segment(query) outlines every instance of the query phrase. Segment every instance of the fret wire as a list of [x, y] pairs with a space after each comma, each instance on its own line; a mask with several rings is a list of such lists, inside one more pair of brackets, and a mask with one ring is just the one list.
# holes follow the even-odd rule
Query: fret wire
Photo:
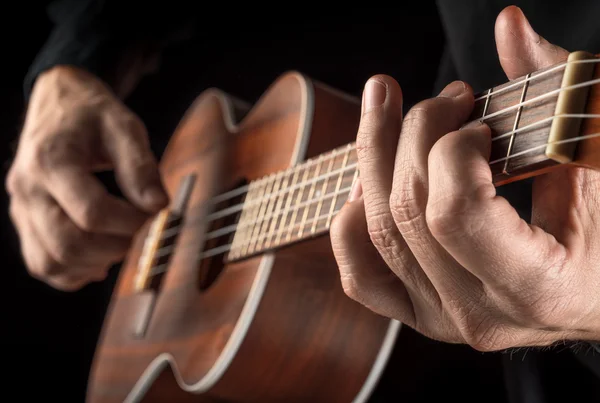
[[[296, 227], [302, 228], [306, 226], [306, 224], [314, 223], [327, 218], [329, 214], [325, 213], [319, 216], [315, 215], [314, 217], [309, 218], [304, 222], [297, 223], [293, 225], [292, 229]], [[341, 190], [336, 194], [338, 195], [350, 192], [351, 187], [347, 187]], [[334, 210], [334, 215], [341, 210], [341, 207]], [[297, 236], [296, 240], [303, 237], [296, 231]], [[267, 236], [266, 234], [262, 234], [258, 237], [263, 237]], [[324, 227], [323, 230], [328, 229]], [[315, 235], [312, 232], [311, 235]], [[317, 200], [314, 201], [317, 202]]]
[[[295, 207], [301, 203], [305, 188], [305, 186], [301, 186], [299, 189], [298, 196], [296, 203], [296, 206], [294, 206], [291, 219], [289, 224], [292, 224], [286, 237], [286, 242], [289, 242], [291, 240], [293, 224], [295, 223], [296, 218], [299, 211], [298, 207]], [[303, 180], [304, 183], [307, 179], [309, 175], [310, 168], [307, 168], [304, 173]]]
[[[300, 203], [295, 207], [297, 212], [301, 209], [299, 208], [305, 208], [306, 210], [310, 210], [311, 206], [318, 202], [319, 201], [319, 197], [317, 195], [317, 197], [310, 199], [305, 200]], [[336, 193], [335, 192], [331, 192], [324, 195], [321, 197], [325, 200], [329, 198], [334, 197]], [[358, 174], [358, 171], [355, 171], [354, 177], [356, 178]], [[287, 225], [292, 225], [296, 222], [292, 221]], [[290, 235], [286, 241], [288, 243], [290, 238], [291, 240], [291, 236]], [[233, 225], [229, 227], [234, 227], [232, 230], [236, 229]], [[262, 219], [265, 220], [269, 217], [266, 217]], [[347, 188], [342, 189], [346, 190]], [[255, 221], [254, 219], [253, 222]]]
[[[266, 239], [266, 247], [270, 247], [272, 239], [270, 238], [274, 235], [274, 231], [279, 221], [279, 216], [278, 212], [281, 210], [281, 206], [286, 196], [290, 193], [284, 192], [277, 198], [277, 203], [273, 212], [274, 217], [272, 221], [270, 226], [269, 231], [270, 236]], [[287, 185], [289, 180], [290, 172], [289, 170], [285, 175], [284, 181], [281, 186], [282, 189], [287, 189]]]
[[[271, 197], [267, 198], [267, 203], [260, 227], [258, 234], [264, 234], [269, 225], [270, 220], [272, 216], [272, 209], [275, 202], [275, 198]], [[276, 193], [279, 191], [282, 178], [284, 171], [279, 171], [275, 176], [275, 181], [273, 187], [269, 193]], [[257, 242], [251, 246], [252, 251], [256, 247], [262, 248], [258, 244], [258, 239]]]
[[[242, 224], [242, 228], [238, 231], [237, 226], [234, 231], [232, 243], [232, 247], [231, 249], [235, 251], [235, 247], [240, 241], [242, 239], [246, 236], [247, 232]], [[251, 198], [257, 186], [252, 186], [256, 183], [251, 182], [248, 188], [244, 202], [245, 202]], [[249, 209], [242, 209], [239, 220], [238, 221], [238, 225], [244, 223], [248, 214]], [[210, 232], [205, 238], [210, 239]], [[236, 257], [235, 253], [232, 257]]]
[[344, 170], [347, 164], [352, 147], [348, 146], [347, 150], [346, 150], [342, 164], [341, 170], [337, 181], [335, 190], [336, 194], [334, 197], [330, 207], [326, 224], [326, 227], [329, 228], [330, 226], [334, 209], [337, 202], [337, 192], [339, 192], [340, 187], [342, 183], [345, 171]]
[[[286, 204], [282, 213], [282, 217], [281, 222], [279, 227], [285, 229], [287, 218], [295, 190], [293, 189], [297, 181], [299, 175], [300, 169], [294, 169], [294, 175], [292, 179], [291, 185], [292, 191], [290, 192], [286, 201]], [[279, 245], [283, 231], [277, 231], [275, 243]]]
[[[322, 197], [326, 194], [328, 181], [329, 180], [329, 176], [327, 176], [324, 180], [322, 185], [321, 190], [318, 195], [318, 197], [321, 196], [321, 199], [318, 204], [316, 210], [314, 214], [316, 216], [318, 216], [322, 207], [323, 198]], [[328, 169], [327, 167], [327, 172], [331, 172], [334, 165], [335, 159], [335, 157], [331, 157], [329, 162]], [[311, 228], [311, 233], [314, 233], [316, 229], [316, 221]]]
[[529, 78], [513, 82], [515, 83], [507, 83], [508, 85], [488, 94], [487, 93], [475, 99], [475, 103], [484, 99], [484, 98], [502, 93], [519, 86], [524, 83], [528, 81], [533, 81], [555, 72], [564, 68], [568, 65], [571, 64], [594, 63], [595, 64], [600, 62], [600, 59], [596, 58], [592, 59], [586, 59], [576, 60], [564, 62], [541, 72], [534, 72], [534, 74], [529, 74]]
[[[526, 95], [529, 84], [528, 80], [524, 83], [519, 103], [521, 106], [517, 110], [513, 127], [513, 132], [510, 138], [507, 152], [507, 156], [510, 156], [514, 143], [515, 136], [514, 132], [517, 130], [523, 108], [523, 103], [525, 100]], [[503, 173], [508, 175], [508, 166], [509, 160], [507, 159], [503, 168]], [[526, 77], [527, 79], [531, 76], [530, 72]]]
[[485, 120], [504, 114], [508, 113], [514, 109], [522, 107], [539, 101], [560, 93], [563, 91], [571, 90], [584, 87], [595, 85], [600, 83], [600, 78], [584, 82], [563, 87], [553, 90], [544, 93], [540, 95], [523, 102], [510, 106], [488, 115], [485, 118]]
[[[316, 185], [316, 181], [311, 185], [307, 199], [310, 200], [312, 199], [315, 189]], [[315, 176], [318, 177], [319, 175], [323, 159], [325, 158], [323, 153], [322, 158], [319, 159], [319, 162], [316, 169]], [[301, 223], [305, 223], [308, 216], [309, 208], [310, 207], [306, 207], [303, 214]], [[304, 226], [302, 226], [299, 230], [298, 236], [301, 237], [303, 232]]]
[[[252, 240], [252, 235], [255, 229], [256, 221], [252, 220], [251, 225], [247, 228], [244, 241], [242, 245], [241, 253], [246, 255], [249, 245], [251, 238]], [[263, 178], [259, 182], [260, 185], [256, 187], [255, 193], [260, 198], [263, 193], [265, 189], [269, 184], [270, 177]], [[259, 212], [260, 208], [260, 204], [254, 205], [254, 206], [250, 204], [249, 215], [251, 217], [255, 216]]]
[[[266, 209], [265, 200], [261, 198], [261, 202], [259, 205], [258, 218], [253, 225], [253, 229], [248, 246], [248, 252], [251, 253], [253, 252], [255, 244], [254, 240], [260, 232], [260, 228], [264, 214], [264, 210]], [[274, 184], [276, 176], [271, 176], [266, 185], [266, 191], [262, 194], [269, 194]]]
[[491, 98], [491, 94], [493, 90], [493, 87], [490, 87], [490, 89], [488, 89], [487, 95], [483, 111], [480, 121], [483, 122], [483, 118], [484, 119], [488, 109], [490, 102]]

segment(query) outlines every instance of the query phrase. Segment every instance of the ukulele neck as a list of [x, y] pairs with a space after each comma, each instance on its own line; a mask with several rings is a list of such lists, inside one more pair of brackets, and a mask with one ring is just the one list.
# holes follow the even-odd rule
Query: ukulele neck
[[[492, 144], [489, 164], [496, 186], [538, 175], [575, 160], [578, 141], [572, 141], [580, 135], [583, 125], [598, 125], [599, 119], [592, 119], [596, 115], [587, 114], [591, 90], [595, 95], [596, 67], [595, 56], [584, 52], [575, 52], [570, 55], [567, 62], [538, 71], [477, 94], [471, 121], [479, 120], [487, 124], [492, 130]], [[323, 234], [328, 231], [334, 216], [343, 206], [358, 174], [356, 149], [352, 143], [306, 161], [292, 168], [251, 182], [248, 189], [231, 246], [226, 257], [227, 260], [237, 260]]]

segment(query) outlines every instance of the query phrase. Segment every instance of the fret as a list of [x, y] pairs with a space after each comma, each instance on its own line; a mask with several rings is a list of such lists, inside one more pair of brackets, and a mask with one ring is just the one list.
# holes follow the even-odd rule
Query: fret
[[[310, 207], [305, 207], [300, 226], [298, 233], [298, 237], [302, 237], [305, 228], [305, 224], [308, 218]], [[319, 177], [322, 163], [324, 158], [323, 154], [318, 160], [314, 177], [317, 178]], [[317, 181], [311, 183], [312, 184], [309, 191], [307, 199], [312, 200], [315, 190]]]
[[[526, 75], [493, 88], [493, 92], [486, 90], [476, 96], [476, 102], [470, 120], [480, 120], [484, 122], [491, 128], [492, 138], [490, 161], [503, 160], [490, 166], [494, 182], [500, 185], [511, 181], [534, 167], [542, 167], [555, 164], [544, 155], [544, 149], [523, 155], [514, 155], [533, 146], [547, 143], [552, 122], [550, 118], [554, 115], [557, 103], [557, 96], [550, 96], [534, 101], [530, 101], [560, 87], [564, 71], [556, 69], [547, 74], [542, 70], [532, 73], [527, 81]], [[527, 104], [518, 106], [523, 98], [525, 88]], [[516, 129], [518, 133], [510, 134]]]
[[263, 192], [259, 196], [261, 199], [260, 203], [258, 203], [258, 215], [253, 227], [251, 235], [250, 240], [247, 245], [247, 253], [253, 253], [255, 249], [262, 222], [265, 214], [265, 210], [267, 206], [269, 199], [264, 196], [271, 194], [274, 184], [276, 177], [274, 176], [269, 176]]
[[487, 95], [485, 102], [485, 103], [481, 117], [481, 122], [486, 116], [486, 114], [488, 110], [491, 98], [492, 98], [493, 87], [492, 87], [487, 91], [486, 95]]
[[[265, 245], [267, 248], [271, 246], [271, 241], [278, 223], [279, 223], [279, 212], [284, 201], [286, 197], [290, 193], [287, 191], [282, 191], [277, 198], [277, 203], [273, 212], [273, 216], [266, 240]], [[283, 182], [280, 189], [288, 190], [288, 182], [291, 172], [287, 172], [284, 177]]]
[[[519, 125], [520, 118], [523, 110], [523, 105], [520, 105], [517, 110], [512, 130], [513, 132], [510, 137], [509, 143], [507, 151], [507, 158], [504, 163], [503, 172], [504, 174], [508, 174], [508, 165], [510, 160], [510, 156], [513, 148], [516, 131]], [[519, 100], [519, 104], [522, 104], [525, 100], [527, 91], [529, 84], [529, 78], [531, 77], [531, 73], [526, 75], [525, 81], [523, 85], [521, 96]]]
[[281, 238], [286, 228], [286, 223], [292, 201], [294, 198], [294, 193], [296, 190], [296, 185], [302, 166], [299, 166], [293, 170], [294, 174], [290, 185], [291, 191], [287, 197], [286, 204], [282, 212], [282, 217], [280, 225], [280, 229], [275, 232], [277, 232], [275, 242], [276, 246], [280, 244]]
[[340, 188], [342, 184], [345, 173], [345, 169], [347, 165], [350, 155], [352, 149], [352, 145], [348, 145], [348, 146], [345, 152], [340, 172], [337, 181], [335, 189], [335, 195], [331, 204], [329, 211], [327, 215], [326, 228], [329, 228], [331, 223]]
[[[296, 201], [296, 205], [293, 209], [292, 216], [290, 222], [290, 227], [288, 233], [286, 237], [286, 242], [290, 242], [293, 232], [294, 225], [299, 212], [298, 206], [302, 200], [305, 189], [305, 186], [300, 186], [297, 199]], [[307, 166], [303, 176], [302, 183], [306, 183], [309, 177], [310, 167], [311, 166]]]
[[234, 233], [230, 255], [230, 258], [234, 259], [238, 257], [240, 250], [240, 246], [244, 244], [247, 238], [248, 232], [246, 223], [249, 213], [249, 209], [244, 207], [252, 202], [254, 194], [259, 183], [257, 182], [251, 182], [248, 187], [248, 191], [244, 200], [244, 206], [240, 215], [236, 231]]
[[238, 230], [242, 231], [242, 236], [240, 240], [240, 254], [243, 255], [247, 254], [249, 245], [252, 239], [252, 236], [256, 222], [253, 218], [257, 215], [260, 208], [260, 203], [257, 202], [265, 192], [265, 189], [268, 184], [268, 177], [257, 181], [257, 185], [252, 189], [252, 193], [247, 196], [247, 200], [244, 202], [244, 206], [248, 205], [249, 207], [244, 207], [243, 209], [248, 211], [246, 218], [238, 224]]
[[[324, 198], [327, 197], [327, 187], [329, 179], [328, 175], [323, 181], [323, 185], [321, 186], [321, 190], [317, 192], [316, 196], [319, 198], [315, 213], [314, 212], [313, 217], [318, 217], [320, 213], [323, 203]], [[327, 168], [326, 173], [330, 173], [333, 169], [336, 158], [334, 157], [329, 157], [329, 164]], [[316, 219], [311, 227], [311, 234], [315, 233], [318, 221]]]
[[269, 192], [265, 196], [266, 206], [263, 215], [259, 219], [259, 237], [257, 237], [255, 242], [251, 246], [251, 250], [254, 251], [256, 247], [262, 249], [263, 245], [258, 241], [265, 238], [260, 236], [260, 234], [265, 234], [272, 216], [272, 209], [276, 202], [276, 196], [280, 189], [280, 186], [284, 171], [280, 171], [280, 172], [276, 174], [273, 186]]

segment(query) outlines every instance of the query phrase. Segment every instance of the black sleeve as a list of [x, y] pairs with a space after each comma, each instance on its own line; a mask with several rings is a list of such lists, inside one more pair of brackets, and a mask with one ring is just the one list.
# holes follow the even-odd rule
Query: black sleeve
[[44, 71], [56, 65], [73, 65], [87, 70], [114, 86], [119, 77], [115, 77], [116, 66], [133, 52], [159, 53], [166, 46], [189, 35], [194, 26], [195, 13], [190, 1], [174, 0], [163, 2], [157, 0], [153, 2], [132, 0], [59, 0], [49, 4], [48, 14], [53, 26], [50, 36], [33, 61], [24, 79], [24, 93], [27, 101], [36, 78]]

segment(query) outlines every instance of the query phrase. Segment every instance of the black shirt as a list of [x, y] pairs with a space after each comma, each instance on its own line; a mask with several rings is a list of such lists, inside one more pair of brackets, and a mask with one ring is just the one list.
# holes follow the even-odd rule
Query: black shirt
[[[66, 0], [53, 3], [48, 11], [56, 27], [33, 63], [24, 83], [26, 98], [39, 72], [57, 64], [71, 64], [86, 68], [111, 83], [115, 80], [114, 69], [132, 46], [162, 50], [161, 71], [141, 83], [126, 102], [144, 118], [151, 131], [153, 145], [159, 155], [168, 140], [168, 135], [187, 106], [201, 90], [213, 85], [255, 99], [277, 75], [289, 69], [297, 69], [339, 88], [358, 95], [369, 75], [382, 72], [398, 77], [407, 98], [407, 107], [439, 90], [453, 79], [467, 80], [477, 92], [507, 81], [498, 61], [494, 39], [494, 23], [499, 11], [513, 3], [521, 7], [535, 29], [547, 39], [569, 50], [600, 52], [600, 2], [594, 0], [561, 2], [542, 0], [507, 1], [497, 0], [449, 0], [411, 5], [411, 11], [397, 4], [388, 10], [380, 4], [346, 8], [329, 16], [293, 3], [288, 5], [293, 11], [274, 16], [273, 9], [259, 10], [255, 3], [251, 14], [238, 5], [218, 8], [213, 4], [203, 7], [195, 2], [173, 0], [166, 2]], [[464, 346], [448, 345], [429, 340], [408, 329], [402, 331], [390, 362], [372, 398], [373, 402], [402, 401], [437, 401], [436, 397], [467, 402], [549, 403], [569, 400], [576, 402], [600, 401], [600, 358], [590, 345], [542, 350], [535, 349], [483, 354]], [[525, 181], [500, 188], [526, 218], [530, 210], [530, 182]]]

